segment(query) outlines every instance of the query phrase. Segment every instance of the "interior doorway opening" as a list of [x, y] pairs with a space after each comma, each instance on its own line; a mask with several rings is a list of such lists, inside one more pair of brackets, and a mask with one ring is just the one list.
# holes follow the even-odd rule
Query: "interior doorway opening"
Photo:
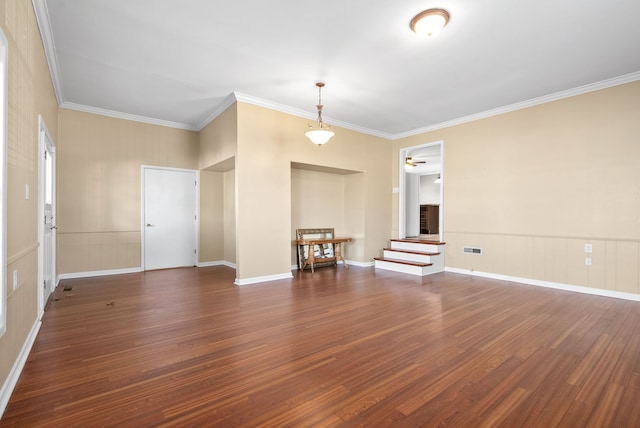
[[444, 177], [443, 164], [443, 141], [438, 141], [400, 149], [399, 158], [399, 239], [417, 237], [423, 239], [443, 241], [443, 211], [444, 207], [443, 188]]

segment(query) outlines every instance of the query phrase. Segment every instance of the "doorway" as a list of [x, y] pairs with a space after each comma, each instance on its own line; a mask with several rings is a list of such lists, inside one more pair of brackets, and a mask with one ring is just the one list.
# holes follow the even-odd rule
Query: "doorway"
[[56, 154], [55, 145], [44, 122], [43, 118], [39, 116], [39, 158], [38, 205], [39, 217], [38, 237], [40, 244], [38, 252], [38, 290], [38, 314], [40, 319], [43, 315], [46, 302], [56, 286], [56, 233], [57, 229], [56, 222]]
[[189, 266], [195, 266], [197, 261], [197, 206], [198, 172], [194, 170], [142, 166], [142, 258], [143, 270], [162, 269]]
[[[429, 143], [400, 149], [399, 158], [399, 238], [416, 237], [421, 236], [421, 206], [426, 204], [434, 206], [429, 210], [437, 209], [438, 226], [436, 230], [429, 229], [429, 238], [443, 241], [443, 185], [444, 181], [443, 160], [443, 141]], [[431, 188], [435, 188], [438, 193], [435, 200], [425, 202], [420, 194], [421, 184], [426, 179], [432, 181]], [[432, 213], [432, 218], [437, 215]]]

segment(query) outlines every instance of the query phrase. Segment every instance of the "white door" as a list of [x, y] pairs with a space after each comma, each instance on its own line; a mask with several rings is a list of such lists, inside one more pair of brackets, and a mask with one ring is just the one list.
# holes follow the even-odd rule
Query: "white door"
[[39, 239], [41, 243], [39, 254], [39, 275], [38, 312], [41, 317], [46, 303], [55, 286], [56, 270], [56, 230], [55, 219], [56, 191], [55, 187], [56, 165], [56, 157], [55, 146], [41, 117], [39, 117], [39, 142], [41, 159], [39, 165], [39, 191], [38, 195], [40, 216]]
[[197, 175], [196, 171], [143, 167], [143, 256], [144, 270], [160, 269], [196, 265], [197, 233], [197, 221], [196, 217], [197, 205]]

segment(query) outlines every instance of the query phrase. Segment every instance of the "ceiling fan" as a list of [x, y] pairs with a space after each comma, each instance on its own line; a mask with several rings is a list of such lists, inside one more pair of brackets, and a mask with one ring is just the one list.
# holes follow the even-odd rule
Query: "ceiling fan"
[[427, 162], [423, 160], [418, 160], [409, 156], [405, 158], [405, 166], [410, 167], [414, 167], [418, 165], [419, 164], [426, 164]]

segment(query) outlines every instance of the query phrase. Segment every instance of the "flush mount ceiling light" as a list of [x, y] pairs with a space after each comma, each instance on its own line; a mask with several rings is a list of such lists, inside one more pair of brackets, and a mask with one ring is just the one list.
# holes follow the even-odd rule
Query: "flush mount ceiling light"
[[443, 28], [447, 25], [449, 18], [449, 13], [443, 9], [436, 8], [434, 9], [429, 9], [419, 13], [411, 20], [410, 27], [416, 34], [431, 37], [436, 35], [441, 32]]
[[321, 100], [321, 89], [326, 85], [322, 82], [317, 82], [316, 85], [318, 88], [318, 102], [317, 107], [318, 113], [317, 122], [313, 125], [309, 125], [309, 130], [305, 132], [305, 136], [309, 138], [316, 145], [320, 146], [328, 142], [331, 137], [336, 134], [332, 131], [331, 131], [329, 126], [324, 123], [321, 115], [323, 106]]

